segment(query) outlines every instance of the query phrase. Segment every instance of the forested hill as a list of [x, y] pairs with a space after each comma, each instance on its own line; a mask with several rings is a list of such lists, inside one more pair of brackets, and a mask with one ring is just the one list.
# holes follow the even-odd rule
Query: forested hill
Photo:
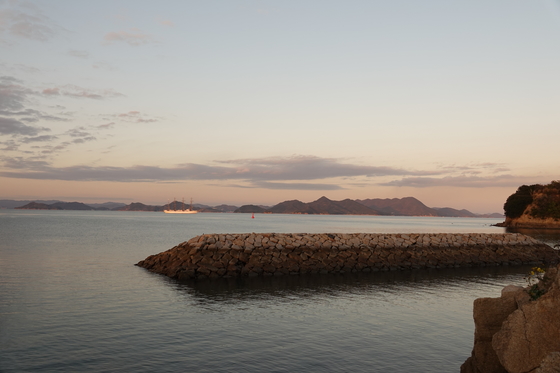
[[504, 205], [504, 209], [506, 217], [505, 222], [501, 225], [509, 227], [528, 228], [551, 228], [560, 229], [560, 181], [553, 181], [549, 184], [545, 185], [536, 184], [532, 185], [523, 185], [518, 188], [516, 192], [508, 197]]

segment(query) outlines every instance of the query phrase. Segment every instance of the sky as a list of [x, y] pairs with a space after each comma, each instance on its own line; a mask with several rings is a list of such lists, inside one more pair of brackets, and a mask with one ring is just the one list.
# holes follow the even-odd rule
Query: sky
[[560, 179], [560, 0], [414, 0], [298, 1], [230, 0], [226, 1], [60, 0], [27, 1], [0, 0], [0, 199], [54, 199], [95, 203], [110, 201], [162, 205], [174, 198], [210, 205], [274, 204], [294, 198], [307, 203], [326, 195], [331, 200], [416, 197], [430, 207], [451, 207], [479, 213], [502, 212], [505, 200], [522, 184], [544, 184]]

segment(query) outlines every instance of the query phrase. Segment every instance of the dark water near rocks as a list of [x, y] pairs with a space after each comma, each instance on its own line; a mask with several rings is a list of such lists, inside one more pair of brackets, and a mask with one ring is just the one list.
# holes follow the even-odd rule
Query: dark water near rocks
[[[473, 337], [472, 302], [477, 297], [498, 296], [502, 287], [510, 283], [522, 285], [526, 267], [504, 267], [297, 276], [220, 280], [180, 283], [133, 266], [136, 262], [202, 233], [283, 232], [388, 232], [503, 232], [502, 228], [489, 226], [500, 220], [486, 219], [331, 216], [272, 215], [221, 214], [167, 215], [161, 213], [0, 210], [0, 372], [343, 372], [456, 372], [471, 352]], [[549, 241], [560, 240], [551, 235]]]

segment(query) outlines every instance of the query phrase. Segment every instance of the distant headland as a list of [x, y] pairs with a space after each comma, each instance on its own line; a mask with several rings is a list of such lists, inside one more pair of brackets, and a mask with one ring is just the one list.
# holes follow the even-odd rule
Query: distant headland
[[[494, 218], [504, 218], [503, 214], [498, 213], [486, 214], [477, 214], [464, 209], [456, 209], [448, 207], [441, 208], [429, 207], [414, 197], [383, 199], [378, 198], [359, 200], [346, 199], [339, 201], [331, 200], [324, 196], [315, 201], [307, 203], [296, 200], [284, 201], [273, 206], [251, 205], [236, 206], [223, 204], [216, 206], [211, 206], [194, 203], [193, 208], [199, 212], [228, 213], [256, 213], [279, 214], [309, 214], [332, 215], [368, 215], [391, 216], [408, 216]], [[113, 202], [90, 204], [79, 202], [45, 201], [28, 201], [0, 200], [0, 208], [17, 209], [50, 210], [85, 210], [112, 211], [141, 211], [160, 212], [168, 208], [173, 209], [173, 203], [160, 206], [148, 205], [138, 202], [128, 204]]]
[[533, 185], [523, 185], [518, 188], [516, 192], [508, 197], [504, 205], [504, 209], [506, 218], [504, 222], [496, 225], [504, 227], [521, 228], [560, 229], [560, 180], [544, 185], [537, 184]]

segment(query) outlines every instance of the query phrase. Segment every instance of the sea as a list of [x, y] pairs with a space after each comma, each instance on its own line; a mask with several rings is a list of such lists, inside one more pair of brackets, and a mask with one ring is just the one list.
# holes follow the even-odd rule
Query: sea
[[[505, 229], [493, 226], [501, 219], [259, 214], [207, 213], [176, 215], [152, 212], [0, 210], [0, 372], [413, 372], [458, 372], [460, 365], [471, 355], [474, 333], [472, 303], [478, 297], [498, 297], [502, 288], [509, 284], [524, 285], [524, 277], [530, 269], [526, 266], [416, 270], [368, 273], [294, 275], [277, 277], [222, 279], [179, 282], [134, 266], [139, 261], [203, 233], [416, 233], [432, 232], [471, 233], [502, 233]], [[552, 245], [560, 241], [560, 236], [543, 232], [532, 233]]]

